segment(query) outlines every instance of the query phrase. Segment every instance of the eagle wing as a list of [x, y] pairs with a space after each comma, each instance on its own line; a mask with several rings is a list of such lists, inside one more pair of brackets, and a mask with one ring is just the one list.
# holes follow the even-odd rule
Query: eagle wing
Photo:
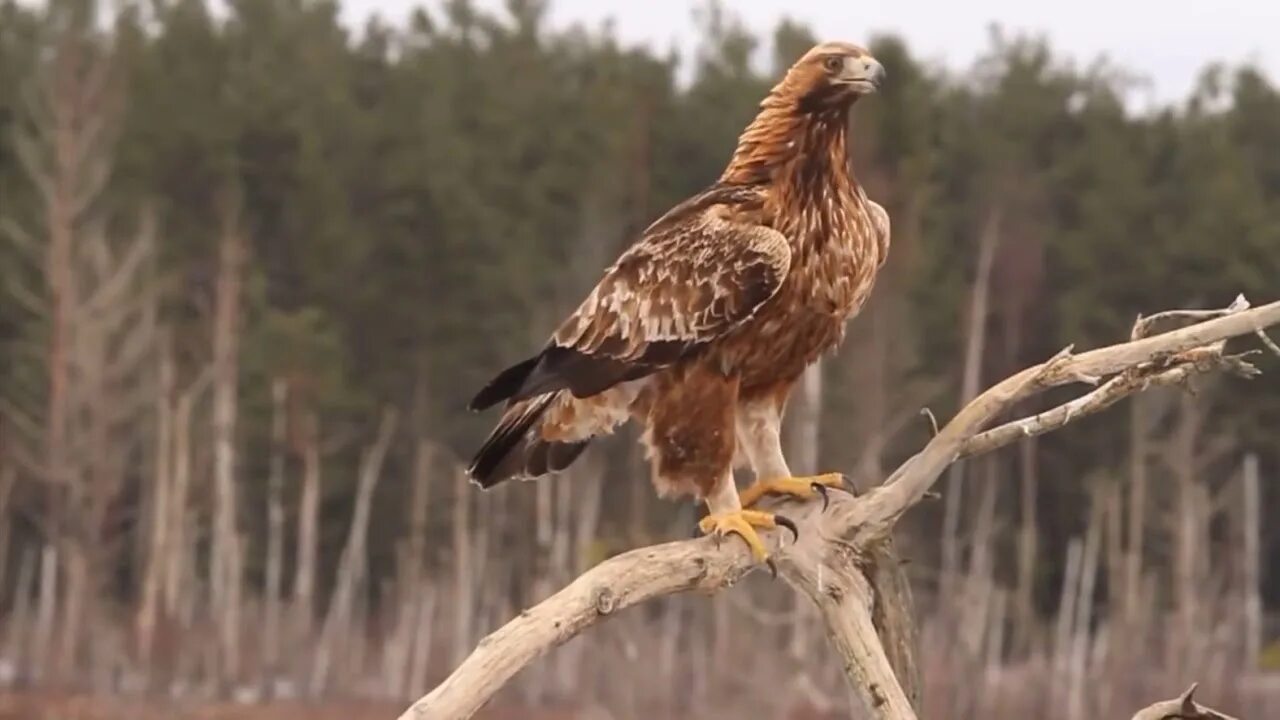
[[501, 374], [473, 399], [472, 408], [483, 408], [505, 399], [516, 401], [545, 393], [566, 389], [579, 398], [593, 395], [621, 382], [637, 379], [689, 356], [743, 324], [777, 293], [787, 275], [792, 258], [788, 241], [779, 231], [735, 216], [733, 198], [710, 191], [682, 204], [649, 227], [639, 240], [618, 258], [588, 296], [560, 326], [541, 353]]

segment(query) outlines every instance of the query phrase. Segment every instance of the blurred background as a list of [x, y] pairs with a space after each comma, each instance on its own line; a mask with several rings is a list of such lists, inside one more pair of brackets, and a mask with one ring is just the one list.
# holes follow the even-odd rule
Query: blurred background
[[[868, 488], [930, 437], [924, 406], [944, 420], [983, 387], [1074, 342], [1078, 349], [1125, 340], [1138, 313], [1280, 297], [1280, 92], [1273, 34], [1280, 6], [1259, 1], [1175, 9], [1156, 2], [1087, 2], [1052, 8], [997, 0], [963, 3], [716, 2], [191, 0], [0, 2], [0, 718], [387, 718], [438, 681], [488, 632], [610, 554], [690, 534], [697, 508], [656, 499], [632, 431], [600, 445], [559, 479], [480, 492], [459, 471], [495, 419], [464, 412], [465, 401], [495, 372], [533, 350], [635, 235], [669, 207], [714, 180], [772, 80], [818, 39], [865, 43], [889, 70], [886, 88], [855, 108], [852, 153], [857, 176], [893, 216], [893, 250], [874, 294], [840, 350], [807, 376], [791, 407], [786, 440], [796, 470], [841, 470]], [[1213, 378], [1187, 390], [1153, 392], [1060, 431], [958, 466], [897, 532], [921, 624], [924, 718], [1121, 717], [1200, 680], [1203, 700], [1245, 718], [1280, 714], [1280, 532], [1270, 520], [1280, 512], [1280, 362], [1261, 355], [1262, 379]], [[836, 718], [858, 713], [813, 613], [762, 573], [719, 597], [673, 598], [628, 611], [560, 648], [516, 678], [483, 718]], [[1026, 415], [1070, 395], [1059, 392], [1017, 408]]]

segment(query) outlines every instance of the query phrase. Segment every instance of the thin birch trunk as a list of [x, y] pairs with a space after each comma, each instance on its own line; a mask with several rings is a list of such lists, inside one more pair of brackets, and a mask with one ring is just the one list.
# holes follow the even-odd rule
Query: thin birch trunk
[[224, 210], [222, 234], [219, 244], [219, 264], [215, 302], [213, 336], [213, 401], [212, 432], [214, 447], [214, 507], [211, 582], [212, 599], [218, 633], [222, 678], [227, 683], [238, 676], [240, 655], [239, 638], [241, 610], [242, 555], [241, 540], [237, 524], [237, 513], [235, 428], [237, 409], [240, 298], [245, 248], [238, 207], [230, 203]]
[[178, 397], [173, 414], [173, 433], [170, 464], [173, 470], [173, 483], [168, 510], [170, 541], [165, 553], [166, 566], [163, 573], [163, 605], [167, 616], [186, 616], [183, 610], [189, 606], [193, 588], [190, 581], [193, 576], [194, 546], [196, 536], [194, 524], [190, 519], [190, 502], [193, 468], [191, 434], [195, 404], [212, 378], [207, 367], [194, 382]]
[[1198, 430], [1198, 411], [1194, 399], [1187, 394], [1180, 398], [1179, 419], [1172, 451], [1173, 469], [1177, 502], [1173, 519], [1174, 557], [1174, 592], [1178, 623], [1174, 639], [1183, 644], [1176, 654], [1182, 654], [1193, 641], [1199, 615], [1200, 593], [1199, 556], [1203, 547], [1199, 519], [1202, 508], [1199, 504], [1200, 495], [1197, 491], [1195, 453]]
[[287, 421], [286, 416], [288, 385], [284, 379], [276, 377], [271, 386], [272, 407], [271, 450], [268, 479], [267, 508], [268, 539], [265, 573], [264, 624], [263, 633], [264, 661], [269, 672], [264, 675], [264, 682], [270, 683], [271, 677], [277, 671], [281, 655], [281, 603], [282, 599], [285, 521], [283, 501]]
[[409, 667], [408, 697], [421, 697], [426, 690], [431, 656], [436, 598], [436, 589], [428, 580], [422, 580], [419, 584], [417, 593], [416, 634]]
[[1261, 484], [1257, 454], [1250, 453], [1244, 457], [1242, 472], [1242, 507], [1243, 527], [1242, 560], [1244, 656], [1244, 668], [1249, 671], [1255, 670], [1258, 662], [1263, 634], [1263, 607], [1261, 595]]
[[[1055, 677], [1068, 677], [1077, 600], [1079, 583], [1081, 572], [1083, 544], [1079, 538], [1073, 538], [1068, 544], [1055, 628], [1052, 664]], [[1053, 687], [1060, 694], [1068, 687], [1068, 683], [1057, 683]], [[1055, 706], [1063, 706], [1067, 704], [1066, 698], [1058, 697], [1054, 701]]]
[[314, 619], [314, 596], [318, 557], [318, 533], [321, 475], [319, 440], [319, 421], [313, 410], [305, 410], [302, 416], [300, 437], [303, 472], [303, 480], [300, 494], [295, 576], [293, 586], [293, 623], [294, 641], [299, 641], [308, 636]]
[[1139, 611], [1141, 604], [1146, 508], [1148, 477], [1148, 405], [1145, 398], [1140, 395], [1131, 400], [1129, 444], [1130, 448], [1129, 467], [1130, 497], [1128, 511], [1127, 546], [1124, 589], [1121, 601], [1122, 611], [1127, 623], [1132, 623]]
[[329, 680], [332, 656], [340, 639], [354, 637], [351, 631], [352, 619], [359, 605], [358, 590], [367, 575], [367, 541], [373, 495], [382, 474], [382, 470], [397, 424], [397, 415], [393, 409], [384, 411], [375, 443], [364, 453], [361, 461], [352, 519], [345, 545], [340, 557], [333, 593], [323, 627], [318, 651], [310, 682], [312, 695], [320, 695]]
[[466, 658], [471, 649], [475, 611], [473, 540], [470, 528], [470, 503], [472, 489], [464, 473], [455, 470], [453, 519], [452, 520], [454, 554], [453, 565], [453, 612], [455, 619], [453, 630], [452, 662], [456, 665]]
[[1080, 572], [1078, 596], [1074, 605], [1075, 616], [1072, 621], [1070, 660], [1068, 680], [1068, 720], [1080, 720], [1085, 717], [1087, 688], [1085, 677], [1093, 611], [1093, 601], [1098, 571], [1102, 529], [1102, 507], [1096, 492], [1090, 502], [1094, 507], [1086, 536]]
[[171, 345], [166, 341], [160, 355], [158, 372], [160, 388], [155, 401], [156, 431], [154, 465], [150, 506], [150, 540], [146, 554], [146, 569], [143, 581], [142, 599], [137, 622], [137, 640], [140, 664], [144, 668], [150, 667], [156, 626], [160, 607], [162, 585], [170, 537], [172, 468], [173, 459], [174, 400], [176, 381], [176, 371]]
[[[968, 326], [961, 389], [961, 405], [967, 404], [978, 394], [981, 377], [981, 366], [986, 344], [986, 323], [988, 315], [990, 281], [994, 257], [1000, 238], [1001, 213], [994, 209], [989, 212], [980, 238], [977, 269], [970, 299]], [[964, 475], [964, 464], [958, 461], [949, 469], [945, 496], [944, 517], [942, 530], [941, 593], [944, 597], [953, 593], [959, 566], [959, 537]]]
[[3, 446], [0, 444], [0, 588], [7, 587], [8, 569], [8, 562], [11, 538], [11, 520], [13, 512], [10, 506], [13, 490], [16, 484], [17, 474], [16, 468], [10, 463], [4, 455]]
[[32, 660], [36, 675], [45, 680], [51, 672], [54, 631], [54, 620], [57, 609], [58, 585], [58, 553], [56, 547], [50, 543], [42, 548], [40, 564], [40, 586], [33, 642]]
[[5, 656], [17, 665], [19, 670], [15, 679], [19, 682], [32, 682], [35, 669], [39, 667], [37, 663], [38, 651], [33, 642], [38, 624], [31, 621], [31, 602], [35, 591], [36, 569], [36, 554], [33, 548], [28, 547], [24, 550], [14, 588], [14, 595], [11, 599], [11, 610], [6, 628], [5, 647]]
[[1024, 439], [1019, 447], [1020, 471], [1020, 524], [1018, 534], [1017, 561], [1016, 612], [1015, 648], [1018, 653], [1026, 654], [1031, 651], [1035, 635], [1036, 617], [1034, 601], [1036, 559], [1039, 536], [1037, 509], [1038, 487], [1037, 438]]

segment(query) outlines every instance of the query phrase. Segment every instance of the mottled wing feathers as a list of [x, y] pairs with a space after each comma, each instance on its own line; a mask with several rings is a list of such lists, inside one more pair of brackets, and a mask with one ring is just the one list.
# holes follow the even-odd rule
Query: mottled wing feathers
[[476, 396], [471, 405], [476, 410], [504, 400], [519, 400], [554, 391], [569, 390], [575, 397], [588, 397], [623, 382], [643, 377], [699, 350], [747, 320], [778, 291], [790, 268], [790, 248], [784, 236], [776, 230], [738, 218], [735, 197], [711, 192], [686, 202], [653, 224], [640, 239], [613, 264], [579, 307], [562, 323], [540, 355], [504, 371]]
[[628, 250], [609, 270], [588, 297], [554, 334], [554, 345], [586, 354], [633, 362], [666, 364], [688, 348], [715, 340], [748, 318], [778, 290], [790, 264], [790, 249], [783, 235], [767, 227], [737, 223], [707, 211], [691, 221], [672, 226]]
[[[468, 474], [485, 488], [511, 477], [534, 477], [566, 467], [582, 451], [592, 435], [609, 431], [624, 416], [633, 393], [617, 390], [618, 396], [600, 394], [621, 383], [639, 379], [698, 351], [738, 327], [779, 291], [790, 267], [790, 247], [782, 233], [741, 218], [744, 203], [755, 199], [732, 189], [714, 189], [679, 205], [648, 228], [639, 240], [612, 265], [578, 308], [561, 324], [541, 353], [499, 373], [470, 403], [475, 410], [506, 401], [504, 416], [471, 462]], [[604, 400], [600, 408], [582, 404]]]

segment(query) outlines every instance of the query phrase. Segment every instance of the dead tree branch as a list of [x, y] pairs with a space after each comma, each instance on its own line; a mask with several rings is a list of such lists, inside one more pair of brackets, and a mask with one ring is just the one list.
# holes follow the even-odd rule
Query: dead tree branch
[[1141, 710], [1133, 716], [1131, 720], [1237, 720], [1232, 717], [1195, 702], [1192, 697], [1198, 685], [1193, 683], [1179, 698], [1155, 703]]
[[[1230, 308], [1204, 315], [1178, 316], [1202, 322], [1147, 338], [1144, 327], [1128, 342], [1073, 355], [1070, 348], [993, 386], [965, 406], [920, 452], [897, 469], [884, 484], [858, 497], [834, 495], [825, 511], [818, 502], [788, 506], [787, 513], [800, 527], [799, 539], [786, 545], [777, 531], [765, 537], [783, 578], [817, 604], [833, 644], [843, 660], [848, 679], [875, 719], [886, 720], [914, 719], [917, 715], [895, 672], [895, 648], [886, 649], [884, 637], [904, 637], [903, 627], [886, 627], [886, 618], [872, 619], [872, 606], [884, 603], [883, 554], [893, 526], [904, 513], [923, 498], [943, 471], [958, 458], [992, 451], [1025, 436], [1048, 432], [1155, 385], [1177, 384], [1195, 375], [1222, 369], [1249, 377], [1257, 371], [1239, 357], [1223, 355], [1224, 341], [1280, 323], [1280, 301], [1252, 309], [1241, 299]], [[444, 682], [405, 711], [400, 720], [468, 718], [487, 702], [510, 677], [537, 658], [609, 615], [648, 599], [691, 590], [711, 592], [731, 586], [755, 567], [744, 544], [702, 538], [642, 548], [606, 560], [548, 599], [527, 610], [485, 639]], [[981, 432], [1017, 402], [1048, 389], [1080, 381], [1099, 386], [1095, 390], [1059, 408]], [[889, 624], [911, 624], [909, 607], [898, 607]], [[1169, 717], [1139, 713], [1135, 720]], [[1225, 715], [1190, 715], [1209, 719]], [[1190, 702], [1189, 694], [1177, 702]]]

